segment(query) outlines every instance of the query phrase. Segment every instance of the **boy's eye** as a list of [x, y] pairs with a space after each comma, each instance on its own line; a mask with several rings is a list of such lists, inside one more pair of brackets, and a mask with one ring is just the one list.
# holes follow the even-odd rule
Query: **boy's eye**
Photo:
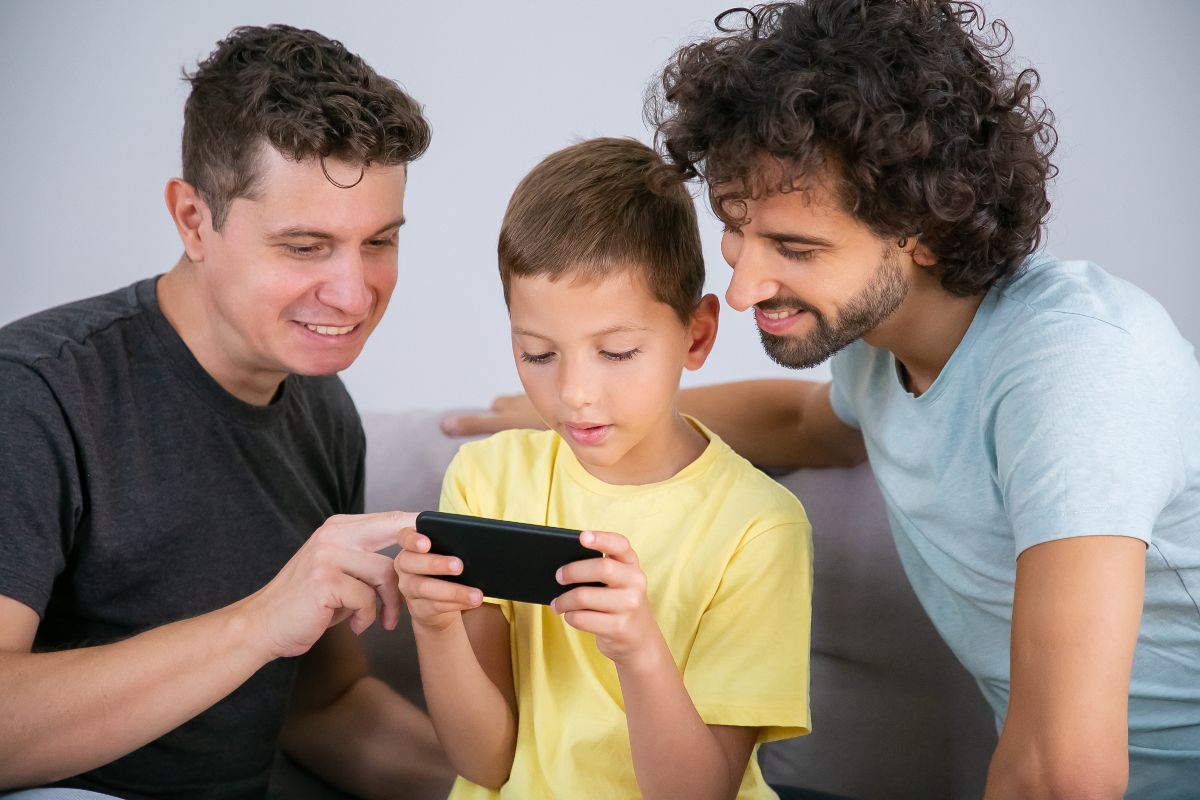
[[522, 352], [521, 357], [522, 361], [533, 364], [542, 364], [547, 363], [554, 355], [553, 351], [539, 354], [531, 354], [526, 352]]
[[602, 356], [607, 359], [613, 361], [626, 361], [631, 359], [637, 354], [641, 352], [639, 348], [635, 348], [630, 350], [622, 352], [601, 351]]

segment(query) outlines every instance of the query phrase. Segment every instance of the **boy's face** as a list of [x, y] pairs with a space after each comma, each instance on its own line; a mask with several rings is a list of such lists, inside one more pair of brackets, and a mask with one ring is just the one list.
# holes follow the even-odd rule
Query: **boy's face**
[[869, 339], [882, 329], [910, 293], [914, 267], [911, 255], [900, 250], [894, 243], [880, 239], [865, 225], [841, 209], [828, 186], [818, 186], [807, 192], [778, 193], [746, 202], [748, 223], [735, 230], [727, 228], [722, 240], [722, 255], [734, 270], [725, 299], [738, 311], [753, 307], [764, 348], [781, 365], [798, 369], [814, 366], [860, 337]]
[[[404, 217], [405, 167], [367, 167], [361, 181], [352, 188], [336, 188], [326, 178], [318, 160], [295, 162], [264, 146], [255, 198], [233, 200], [221, 231], [214, 231], [206, 219], [199, 273], [209, 322], [209, 356], [216, 358], [215, 368], [237, 384], [265, 376], [332, 374], [352, 364], [385, 311], [397, 278], [397, 236]], [[338, 183], [352, 184], [359, 176], [359, 167], [328, 159], [325, 167]]]
[[706, 358], [715, 334], [717, 308], [715, 297], [705, 297], [692, 323], [684, 325], [671, 307], [655, 299], [639, 274], [627, 269], [596, 282], [574, 282], [569, 275], [555, 282], [546, 277], [513, 277], [510, 286], [510, 315], [514, 357], [525, 391], [544, 422], [563, 437], [582, 464], [595, 476], [610, 483], [642, 483], [657, 479], [679, 427], [675, 398], [682, 369], [697, 369]]

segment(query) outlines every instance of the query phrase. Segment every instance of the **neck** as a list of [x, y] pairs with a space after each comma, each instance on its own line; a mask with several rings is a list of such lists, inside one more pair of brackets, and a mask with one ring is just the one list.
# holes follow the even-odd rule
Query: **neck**
[[900, 307], [888, 320], [864, 337], [868, 344], [890, 351], [901, 365], [907, 389], [915, 395], [923, 394], [938, 377], [965, 336], [983, 299], [984, 294], [962, 297], [947, 293], [930, 273], [922, 271], [917, 277], [909, 294]]
[[661, 482], [672, 477], [701, 456], [708, 444], [708, 440], [673, 408], [657, 430], [643, 439], [616, 464], [609, 466], [590, 465], [580, 462], [584, 469], [600, 480], [613, 485], [644, 485]]
[[185, 256], [157, 282], [158, 303], [164, 316], [205, 371], [227, 392], [246, 403], [262, 406], [271, 403], [287, 373], [250, 368], [242, 355], [243, 345], [222, 323], [220, 316], [209, 304], [195, 265]]

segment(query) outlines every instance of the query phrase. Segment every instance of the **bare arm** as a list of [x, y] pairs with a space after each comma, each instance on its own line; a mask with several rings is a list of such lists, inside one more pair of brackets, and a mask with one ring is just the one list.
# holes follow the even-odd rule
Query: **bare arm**
[[[683, 389], [678, 394], [678, 408], [707, 425], [737, 452], [759, 466], [787, 468], [812, 467], [848, 467], [862, 462], [867, 458], [861, 432], [843, 423], [834, 413], [829, 400], [830, 384], [799, 380], [757, 380]], [[449, 435], [483, 434], [516, 427], [543, 428], [543, 424], [523, 394], [496, 398], [489, 413], [475, 415], [456, 415], [443, 419], [442, 429]]]
[[281, 736], [283, 748], [301, 763], [332, 784], [368, 800], [382, 800], [399, 796], [410, 798], [445, 798], [455, 776], [438, 742], [428, 716], [381, 681], [369, 676], [363, 647], [345, 623], [329, 630], [301, 661], [290, 712]]
[[377, 600], [382, 600], [385, 625], [394, 627], [399, 617], [399, 594], [395, 587], [390, 559], [372, 552], [395, 541], [401, 528], [414, 517], [398, 513], [333, 518], [319, 529], [268, 585], [251, 596], [220, 610], [163, 626], [113, 644], [49, 653], [30, 653], [38, 623], [36, 612], [11, 598], [0, 597], [0, 737], [0, 786], [19, 786], [52, 781], [103, 765], [161, 736], [229, 694], [266, 663], [278, 657], [304, 654], [329, 626], [348, 618], [353, 629], [360, 632], [375, 620]]
[[461, 572], [461, 562], [452, 557], [429, 555], [430, 540], [412, 530], [403, 540], [403, 549], [396, 561], [401, 587], [412, 616], [424, 692], [432, 723], [452, 765], [459, 774], [484, 787], [498, 788], [508, 780], [515, 754], [517, 709], [511, 666], [508, 623], [499, 608], [483, 603], [479, 590], [431, 577]]
[[1118, 536], [1087, 536], [1048, 542], [1029, 548], [1018, 559], [1012, 626], [1011, 689], [1008, 714], [988, 774], [986, 800], [1069, 798], [1080, 800], [1121, 798], [1128, 780], [1128, 692], [1144, 594], [1145, 544], [1137, 539]]
[[599, 650], [614, 662], [622, 688], [635, 773], [644, 798], [735, 798], [757, 737], [756, 728], [707, 725], [698, 713], [650, 608], [645, 591], [647, 583], [636, 556], [625, 537], [614, 533], [587, 531], [581, 534], [581, 542], [609, 557], [575, 562], [562, 568], [560, 583], [598, 582], [605, 585], [574, 588], [555, 600], [552, 607], [573, 627], [595, 634]]

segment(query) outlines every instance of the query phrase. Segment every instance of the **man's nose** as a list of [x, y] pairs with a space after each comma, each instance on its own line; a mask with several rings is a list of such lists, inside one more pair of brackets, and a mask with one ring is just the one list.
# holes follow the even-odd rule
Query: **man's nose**
[[366, 315], [374, 303], [374, 296], [366, 281], [366, 266], [360, 252], [355, 250], [341, 254], [329, 263], [329, 272], [317, 292], [317, 298], [322, 304], [340, 311], [346, 315], [357, 319]]
[[743, 242], [740, 247], [726, 254], [726, 259], [732, 268], [732, 273], [725, 297], [730, 307], [738, 311], [743, 311], [779, 293], [780, 285], [773, 275], [760, 248]]

